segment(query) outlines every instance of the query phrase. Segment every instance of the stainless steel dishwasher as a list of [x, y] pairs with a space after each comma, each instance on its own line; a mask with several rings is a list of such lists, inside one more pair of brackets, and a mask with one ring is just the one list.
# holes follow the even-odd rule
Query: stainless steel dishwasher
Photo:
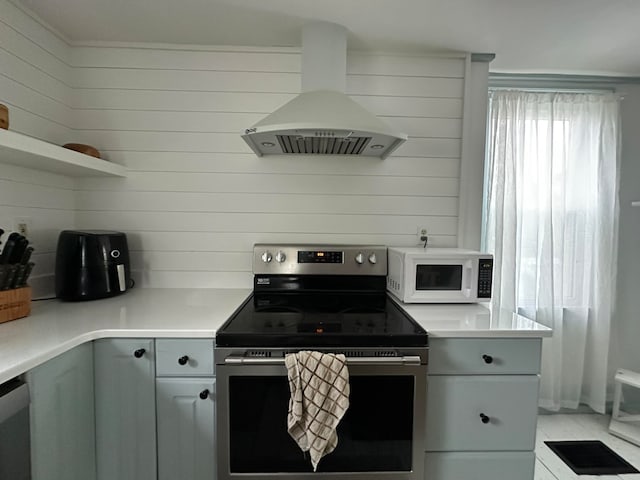
[[29, 393], [27, 384], [20, 379], [15, 378], [0, 385], [0, 480], [29, 480], [31, 476], [30, 454]]

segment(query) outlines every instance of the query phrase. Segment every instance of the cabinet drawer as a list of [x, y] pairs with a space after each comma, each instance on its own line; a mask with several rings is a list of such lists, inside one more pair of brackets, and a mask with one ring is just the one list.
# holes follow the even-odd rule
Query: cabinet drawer
[[498, 479], [521, 480], [530, 480], [534, 479], [535, 459], [534, 452], [444, 452], [440, 453], [426, 453], [425, 458], [425, 479], [430, 480], [494, 480]]
[[158, 376], [183, 376], [206, 375], [210, 376], [214, 374], [213, 346], [213, 339], [158, 339], [156, 342], [156, 371]]
[[426, 451], [525, 451], [534, 449], [537, 415], [538, 379], [537, 375], [505, 376], [437, 376], [429, 378], [427, 389], [427, 398]]
[[487, 339], [465, 338], [436, 338], [429, 341], [429, 374], [538, 374], [540, 369], [541, 339], [537, 338], [529, 339]]

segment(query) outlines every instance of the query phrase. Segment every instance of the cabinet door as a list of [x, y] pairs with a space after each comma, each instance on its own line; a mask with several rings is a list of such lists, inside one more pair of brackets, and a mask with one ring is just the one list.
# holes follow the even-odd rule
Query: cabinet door
[[156, 383], [157, 405], [158, 463], [158, 480], [198, 480], [215, 478], [215, 444], [214, 440], [215, 378], [157, 378]]
[[98, 480], [156, 480], [156, 470], [155, 362], [154, 355], [154, 341], [150, 339], [106, 339], [96, 341], [94, 345], [96, 409], [96, 441], [97, 475]]
[[432, 376], [428, 377], [427, 398], [426, 451], [530, 451], [534, 449], [537, 415], [538, 379], [536, 375], [511, 376], [507, 375], [469, 375], [465, 376]]
[[31, 398], [30, 412], [31, 430], [32, 476], [33, 480], [95, 480], [95, 437], [93, 367], [93, 345], [87, 342], [31, 370], [27, 375]]

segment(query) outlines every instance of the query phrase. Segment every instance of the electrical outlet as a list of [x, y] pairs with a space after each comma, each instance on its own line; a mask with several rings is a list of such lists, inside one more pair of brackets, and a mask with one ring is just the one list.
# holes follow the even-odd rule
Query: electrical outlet
[[423, 226], [418, 226], [417, 231], [418, 240], [421, 242], [423, 242], [427, 240], [427, 234], [428, 236], [427, 229], [427, 228]]
[[14, 230], [21, 235], [25, 237], [29, 237], [32, 222], [31, 218], [21, 217], [14, 219]]

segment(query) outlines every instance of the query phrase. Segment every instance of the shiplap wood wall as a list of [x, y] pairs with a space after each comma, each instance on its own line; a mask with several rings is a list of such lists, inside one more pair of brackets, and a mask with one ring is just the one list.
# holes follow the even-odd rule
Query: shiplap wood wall
[[[411, 138], [385, 161], [368, 158], [287, 156], [256, 158], [238, 134], [300, 92], [300, 49], [203, 48], [154, 45], [68, 47], [41, 26], [26, 25], [27, 16], [5, 0], [0, 0], [2, 54], [11, 58], [12, 68], [0, 67], [0, 79], [13, 85], [11, 91], [1, 89], [0, 102], [8, 103], [17, 116], [34, 116], [17, 121], [15, 130], [59, 143], [72, 141], [94, 145], [108, 159], [129, 168], [128, 178], [87, 178], [65, 185], [74, 189], [65, 214], [73, 211], [75, 228], [121, 230], [128, 234], [135, 277], [139, 285], [159, 287], [249, 287], [251, 283], [251, 248], [255, 242], [372, 243], [396, 245], [415, 245], [417, 226], [427, 226], [433, 245], [457, 246], [459, 181], [466, 56], [413, 56], [348, 52], [347, 94]], [[16, 104], [14, 98], [25, 83], [43, 97], [32, 105], [25, 98]], [[50, 206], [49, 197], [69, 191], [45, 182], [47, 190], [36, 195]], [[5, 35], [21, 37], [28, 46], [6, 50]], [[5, 195], [0, 192], [0, 204], [5, 205]], [[15, 16], [6, 21], [5, 10]], [[21, 74], [30, 67], [36, 72]]]
[[[72, 116], [71, 99], [73, 90], [70, 84], [71, 70], [69, 62], [70, 48], [66, 43], [31, 17], [6, 0], [0, 0], [0, 103], [7, 105], [9, 109], [10, 129], [28, 135], [57, 144], [68, 142], [71, 137], [70, 122]], [[75, 227], [75, 184], [71, 178], [0, 163], [0, 227], [6, 230], [3, 241], [14, 226], [14, 219], [19, 218], [27, 219], [31, 227], [29, 237], [35, 249], [32, 259], [36, 264], [30, 282], [36, 296], [48, 296], [54, 291], [52, 278], [55, 262], [55, 251], [59, 230]]]
[[126, 231], [130, 238], [133, 266], [145, 286], [251, 286], [251, 250], [254, 242], [354, 242], [408, 245], [416, 243], [417, 226], [426, 224], [438, 244], [456, 246], [458, 180], [465, 57], [453, 58], [349, 54], [346, 93], [411, 137], [394, 155], [384, 161], [368, 158], [288, 156], [256, 158], [238, 134], [290, 99], [300, 90], [300, 55], [297, 49], [170, 50], [164, 48], [74, 48], [75, 126], [82, 141], [96, 146], [105, 156], [131, 169], [127, 179], [86, 179], [79, 182], [77, 194], [77, 224], [83, 228], [111, 228]]

